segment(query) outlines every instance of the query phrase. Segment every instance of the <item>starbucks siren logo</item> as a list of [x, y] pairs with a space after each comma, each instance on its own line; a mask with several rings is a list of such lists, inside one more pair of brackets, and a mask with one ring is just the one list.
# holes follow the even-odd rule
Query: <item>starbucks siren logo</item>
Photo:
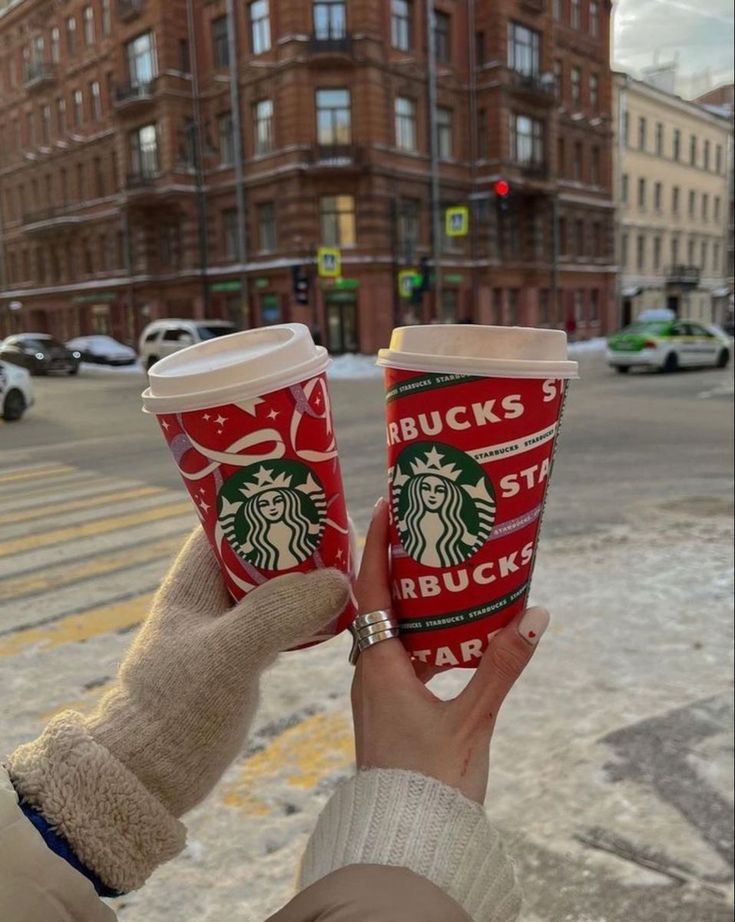
[[423, 442], [411, 445], [402, 451], [397, 460], [392, 479], [393, 512], [403, 547], [413, 559], [427, 567], [445, 568], [462, 563], [470, 557], [487, 541], [495, 521], [496, 505], [492, 483], [478, 463], [462, 451], [443, 444]]
[[318, 547], [324, 530], [327, 505], [323, 486], [307, 466], [297, 461], [275, 460], [252, 465], [232, 475], [221, 487], [218, 497], [218, 518], [226, 538], [239, 556], [260, 569], [278, 571], [294, 568], [310, 557]]

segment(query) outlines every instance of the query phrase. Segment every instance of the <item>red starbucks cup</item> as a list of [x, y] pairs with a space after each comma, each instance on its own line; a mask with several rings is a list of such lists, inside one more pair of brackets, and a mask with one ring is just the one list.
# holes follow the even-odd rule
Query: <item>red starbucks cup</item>
[[[352, 578], [353, 564], [347, 513], [325, 372], [329, 361], [326, 350], [315, 345], [305, 325], [287, 324], [223, 336], [182, 350], [158, 361], [149, 372], [149, 386], [143, 393], [144, 411], [155, 414], [174, 460], [219, 563], [230, 593], [236, 601], [269, 579], [285, 573], [304, 572], [323, 567], [337, 567]], [[328, 639], [349, 625], [356, 614], [352, 603], [312, 643]]]
[[378, 364], [385, 368], [393, 607], [400, 622], [402, 642], [414, 657], [440, 669], [476, 667], [492, 635], [526, 606], [538, 539], [568, 380], [577, 377], [577, 363], [568, 360], [566, 336], [562, 331], [467, 325], [435, 325], [394, 329], [389, 349], [380, 350]]

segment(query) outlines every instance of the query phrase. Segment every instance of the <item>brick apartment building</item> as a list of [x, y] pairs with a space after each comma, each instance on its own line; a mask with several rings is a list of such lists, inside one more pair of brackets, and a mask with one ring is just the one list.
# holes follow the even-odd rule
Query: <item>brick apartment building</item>
[[[332, 351], [372, 351], [385, 343], [394, 323], [431, 320], [563, 326], [574, 316], [579, 336], [603, 333], [615, 322], [609, 0], [434, 0], [435, 92], [433, 107], [424, 0], [166, 0], [0, 0], [0, 335], [19, 329], [44, 330], [65, 337], [99, 330], [132, 342], [146, 322], [160, 316], [231, 317], [244, 327], [297, 320], [318, 328]], [[414, 303], [399, 296], [398, 272], [430, 265], [434, 286]], [[337, 246], [342, 251], [342, 279], [332, 282], [315, 278], [315, 253], [318, 246]], [[444, 234], [444, 209], [467, 204], [471, 223], [464, 238]], [[297, 303], [293, 286], [296, 269], [310, 279], [307, 304]], [[507, 207], [499, 208], [492, 191], [498, 179], [511, 186]], [[228, 5], [235, 27], [228, 30]]]

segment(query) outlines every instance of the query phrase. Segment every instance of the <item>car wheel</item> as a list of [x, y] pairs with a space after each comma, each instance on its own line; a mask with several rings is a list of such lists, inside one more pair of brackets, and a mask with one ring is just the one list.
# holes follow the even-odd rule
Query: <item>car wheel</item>
[[630, 366], [615, 366], [617, 373], [621, 374], [625, 374], [629, 372], [630, 370]]
[[68, 375], [73, 376], [78, 374], [79, 370], [79, 364], [72, 366], [67, 371]]
[[146, 363], [146, 370], [149, 371], [152, 367], [158, 360], [158, 356], [149, 356]]
[[730, 350], [723, 348], [720, 352], [717, 359], [717, 368], [725, 368], [728, 366], [730, 359]]
[[679, 366], [678, 356], [674, 352], [670, 352], [666, 357], [665, 361], [662, 367], [662, 371], [665, 373], [672, 373], [678, 370]]
[[15, 421], [20, 419], [25, 411], [26, 407], [26, 403], [25, 398], [21, 391], [15, 389], [11, 389], [6, 396], [3, 409], [3, 419], [6, 421]]

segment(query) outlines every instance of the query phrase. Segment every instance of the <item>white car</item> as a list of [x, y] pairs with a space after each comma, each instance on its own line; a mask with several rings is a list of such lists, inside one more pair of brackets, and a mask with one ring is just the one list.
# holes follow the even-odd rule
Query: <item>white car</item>
[[29, 372], [24, 368], [5, 362], [0, 361], [0, 416], [7, 422], [19, 420], [23, 414], [34, 402], [33, 386]]
[[635, 366], [659, 369], [665, 372], [673, 372], [683, 367], [705, 366], [725, 368], [731, 359], [731, 341], [719, 328], [688, 319], [669, 320], [639, 320], [608, 338], [607, 363], [623, 374]]
[[237, 327], [229, 321], [217, 320], [164, 319], [154, 321], [145, 327], [140, 338], [139, 348], [140, 362], [147, 371], [156, 361], [189, 346], [217, 337], [237, 332]]
[[78, 337], [67, 342], [67, 348], [80, 353], [82, 361], [92, 363], [116, 366], [133, 365], [137, 360], [137, 355], [134, 349], [121, 343], [108, 335], [91, 335]]

